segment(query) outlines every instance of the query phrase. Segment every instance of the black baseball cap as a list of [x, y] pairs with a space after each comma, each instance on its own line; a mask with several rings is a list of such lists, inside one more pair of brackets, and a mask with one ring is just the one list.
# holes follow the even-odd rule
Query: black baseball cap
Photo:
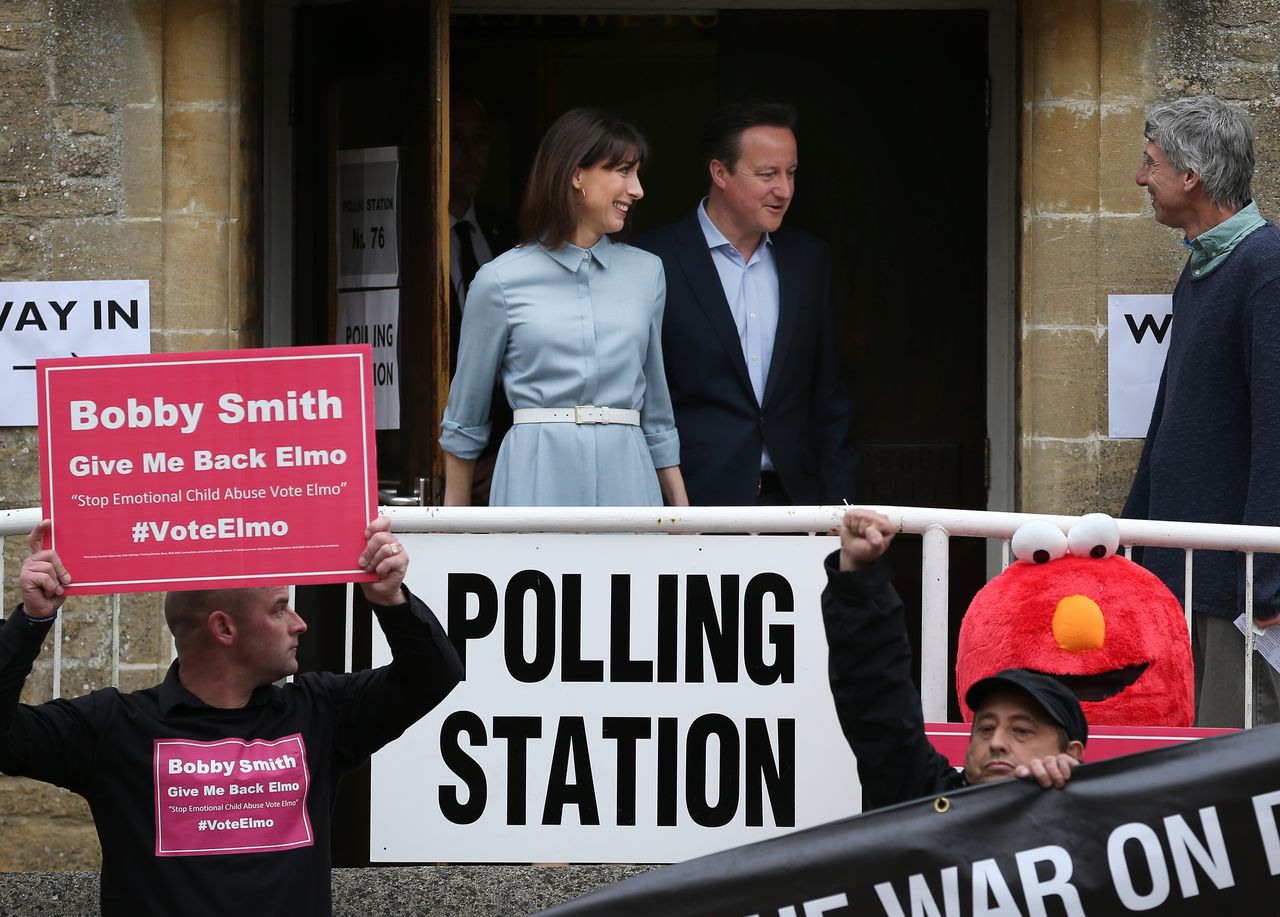
[[1087, 745], [1088, 727], [1080, 703], [1073, 693], [1061, 683], [1052, 677], [1026, 669], [1008, 669], [975, 682], [965, 694], [965, 702], [975, 714], [984, 697], [993, 690], [1013, 688], [1029, 694], [1057, 724], [1065, 730], [1068, 741], [1075, 740]]

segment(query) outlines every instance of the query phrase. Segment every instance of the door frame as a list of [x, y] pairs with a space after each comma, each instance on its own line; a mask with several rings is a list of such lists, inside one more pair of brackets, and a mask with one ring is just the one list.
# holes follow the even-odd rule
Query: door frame
[[266, 55], [263, 71], [263, 253], [263, 344], [267, 347], [291, 346], [293, 339], [294, 203], [293, 167], [293, 128], [294, 12], [299, 0], [270, 0], [264, 13], [264, 40], [273, 53]]

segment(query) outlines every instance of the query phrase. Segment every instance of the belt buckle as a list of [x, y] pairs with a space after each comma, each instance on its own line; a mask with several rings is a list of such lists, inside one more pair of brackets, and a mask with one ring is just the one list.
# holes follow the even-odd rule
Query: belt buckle
[[[589, 424], [608, 423], [602, 416], [602, 409], [592, 405], [575, 405], [574, 409], [575, 423], [580, 425]], [[591, 417], [591, 412], [597, 412], [595, 417]]]

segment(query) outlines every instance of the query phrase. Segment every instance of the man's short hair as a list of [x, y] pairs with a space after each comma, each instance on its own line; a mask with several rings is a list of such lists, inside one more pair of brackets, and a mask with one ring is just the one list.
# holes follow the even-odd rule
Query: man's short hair
[[1061, 748], [1065, 750], [1070, 741], [1077, 741], [1086, 746], [1088, 738], [1088, 726], [1079, 701], [1073, 693], [1060, 682], [1050, 676], [1025, 669], [1008, 669], [978, 681], [966, 691], [965, 701], [976, 717], [978, 709], [987, 695], [996, 690], [1012, 690], [1028, 695], [1059, 728]]
[[248, 600], [255, 590], [251, 589], [216, 589], [212, 590], [190, 590], [169, 592], [165, 599], [164, 612], [165, 620], [179, 647], [200, 626], [214, 610], [223, 610], [235, 617], [247, 606]]
[[794, 107], [786, 103], [755, 101], [743, 101], [729, 104], [719, 109], [710, 122], [704, 137], [704, 145], [708, 164], [713, 160], [720, 160], [732, 173], [741, 155], [741, 138], [744, 131], [753, 127], [778, 127], [794, 131], [797, 120], [797, 113]]
[[1251, 182], [1255, 164], [1252, 126], [1247, 116], [1227, 105], [1211, 93], [1183, 98], [1157, 106], [1147, 113], [1144, 136], [1162, 151], [1175, 171], [1197, 171], [1207, 196], [1214, 204], [1239, 210], [1252, 200]]

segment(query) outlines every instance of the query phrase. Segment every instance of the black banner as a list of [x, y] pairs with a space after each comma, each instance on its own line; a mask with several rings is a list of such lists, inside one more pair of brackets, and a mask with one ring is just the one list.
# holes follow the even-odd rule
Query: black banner
[[694, 917], [1089, 917], [1143, 913], [1248, 917], [1280, 911], [1280, 724], [1114, 759], [1078, 769], [1065, 791], [1047, 790], [1024, 780], [962, 790], [945, 797], [927, 798], [652, 871], [542, 912], [545, 917]]

